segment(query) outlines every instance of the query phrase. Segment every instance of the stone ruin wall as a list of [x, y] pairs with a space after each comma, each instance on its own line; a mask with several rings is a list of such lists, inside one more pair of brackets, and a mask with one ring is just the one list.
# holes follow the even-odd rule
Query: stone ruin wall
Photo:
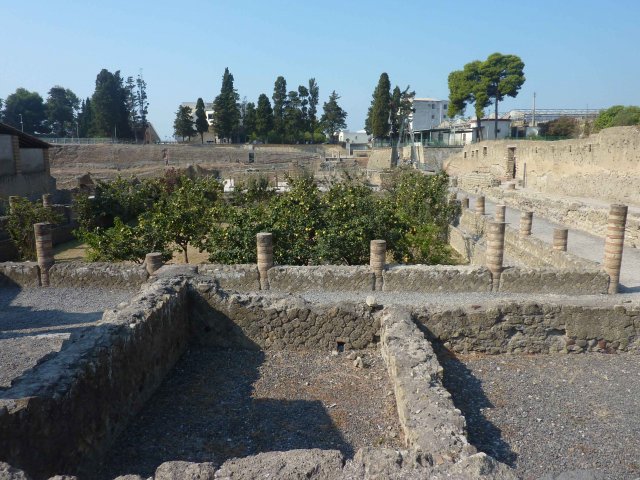
[[[586, 138], [557, 141], [510, 140], [486, 141], [465, 146], [462, 152], [448, 159], [444, 167], [451, 176], [481, 175], [475, 180], [478, 187], [487, 187], [492, 178], [511, 178], [508, 166], [507, 151], [509, 147], [515, 147], [515, 158], [516, 180], [523, 183], [526, 164], [526, 186], [543, 193], [568, 195], [596, 199], [604, 202], [640, 205], [640, 127], [612, 127]], [[463, 180], [460, 186], [466, 190], [473, 186], [472, 182], [468, 184]]]
[[[333, 305], [315, 305], [287, 292], [260, 292], [256, 266], [205, 265], [198, 267], [168, 266], [157, 272], [130, 301], [106, 312], [98, 326], [72, 335], [59, 354], [45, 361], [0, 396], [0, 451], [10, 452], [9, 462], [39, 478], [85, 466], [99, 457], [159, 384], [188, 346], [189, 338], [213, 346], [239, 346], [245, 348], [308, 348], [335, 349], [340, 342], [346, 349], [380, 345], [395, 391], [400, 422], [410, 451], [398, 452], [372, 448], [360, 450], [352, 460], [346, 461], [339, 452], [306, 451], [270, 453], [226, 462], [219, 470], [243, 478], [278, 467], [326, 472], [325, 478], [364, 478], [364, 472], [377, 469], [384, 476], [403, 473], [410, 475], [444, 474], [468, 478], [513, 478], [507, 468], [468, 445], [464, 419], [441, 384], [442, 369], [427, 338], [456, 352], [513, 353], [567, 353], [589, 351], [640, 351], [640, 311], [637, 305], [621, 305], [609, 308], [513, 302], [487, 308], [397, 308], [345, 302]], [[69, 263], [60, 279], [81, 279], [84, 286], [124, 285], [123, 278], [133, 283], [146, 279], [139, 267], [96, 266], [85, 270]], [[432, 270], [416, 267], [394, 267], [397, 279], [410, 278], [401, 288], [409, 289], [428, 278], [471, 286], [486, 276], [481, 269], [450, 267]], [[2, 276], [17, 285], [33, 286], [33, 265], [3, 264]], [[357, 284], [365, 277], [362, 267], [355, 267], [350, 275], [346, 268], [327, 275], [339, 287]], [[279, 267], [273, 275], [300, 283], [306, 267]], [[202, 469], [205, 464], [170, 463], [161, 469]], [[315, 288], [323, 268], [311, 267], [309, 287]], [[246, 293], [221, 290], [221, 284], [250, 287]], [[33, 456], [33, 442], [36, 432], [45, 454]], [[361, 291], [369, 291], [364, 281]], [[472, 470], [474, 476], [463, 477]]]

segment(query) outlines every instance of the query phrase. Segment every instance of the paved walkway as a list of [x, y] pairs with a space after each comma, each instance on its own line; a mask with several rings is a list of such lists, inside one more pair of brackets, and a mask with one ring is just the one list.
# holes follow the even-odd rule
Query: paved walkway
[[[552, 222], [533, 213], [532, 235], [552, 245], [553, 239], [553, 228], [569, 228], [568, 241], [568, 253], [602, 264], [604, 252], [604, 238]], [[621, 285], [620, 293], [640, 293], [640, 249], [626, 246], [624, 247], [620, 281]], [[511, 207], [506, 207], [505, 221], [518, 230], [520, 219], [521, 211]], [[492, 217], [495, 213], [495, 203], [485, 199], [486, 213]], [[470, 199], [470, 208], [475, 209], [475, 196], [465, 192], [460, 195], [467, 195]]]

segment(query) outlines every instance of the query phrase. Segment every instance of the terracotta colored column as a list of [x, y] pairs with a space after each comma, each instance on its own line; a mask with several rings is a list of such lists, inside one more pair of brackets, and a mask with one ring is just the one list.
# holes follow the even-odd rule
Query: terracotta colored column
[[145, 259], [145, 265], [147, 272], [151, 275], [155, 273], [159, 269], [163, 266], [163, 262], [161, 253], [157, 252], [154, 252], [146, 254]]
[[49, 286], [49, 269], [53, 266], [54, 262], [52, 245], [51, 224], [49, 223], [36, 223], [34, 225], [35, 241], [38, 265], [40, 270], [41, 286]]
[[609, 290], [609, 294], [618, 294], [620, 273], [624, 242], [626, 220], [628, 207], [625, 205], [615, 204], [610, 206], [605, 244], [604, 263], [604, 269], [610, 278]]
[[519, 233], [520, 237], [525, 237], [531, 235], [532, 226], [532, 222], [533, 212], [529, 211], [522, 211], [520, 219], [520, 228]]
[[262, 232], [257, 234], [256, 238], [257, 240], [257, 262], [260, 280], [260, 286], [262, 290], [269, 290], [268, 271], [273, 265], [273, 242], [271, 233]]
[[476, 199], [475, 205], [475, 209], [476, 213], [481, 215], [485, 215], [485, 197], [483, 196], [478, 196]]
[[492, 277], [493, 291], [497, 291], [498, 289], [500, 277], [503, 269], [504, 245], [505, 235], [505, 223], [493, 221], [488, 223], [487, 232], [487, 244], [486, 259], [487, 267], [490, 271]]
[[372, 240], [370, 243], [370, 264], [375, 276], [375, 284], [374, 288], [378, 291], [382, 290], [383, 282], [383, 271], [385, 266], [386, 256], [386, 240]]
[[568, 234], [568, 229], [564, 228], [554, 228], [553, 237], [553, 250], [563, 251], [567, 252]]
[[505, 221], [506, 205], [502, 204], [498, 204], [500, 205], [496, 205], [495, 216], [495, 221], [504, 223]]

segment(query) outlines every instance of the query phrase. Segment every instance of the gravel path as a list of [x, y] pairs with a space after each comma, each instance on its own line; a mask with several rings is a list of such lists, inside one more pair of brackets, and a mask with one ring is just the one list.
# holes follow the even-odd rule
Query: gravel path
[[470, 440], [479, 449], [516, 468], [517, 474], [526, 479], [536, 479], [546, 473], [556, 473], [569, 470], [587, 469], [603, 472], [607, 478], [621, 480], [640, 479], [640, 355], [627, 355], [584, 354], [584, 355], [493, 356], [489, 357], [467, 356], [441, 358], [445, 371], [445, 385], [453, 395], [454, 401], [466, 416]]
[[92, 288], [77, 289], [73, 288], [0, 288], [0, 390], [10, 387], [12, 380], [20, 376], [35, 366], [39, 360], [48, 354], [59, 351], [65, 341], [73, 332], [91, 325], [100, 320], [105, 309], [113, 307], [132, 296], [131, 291], [114, 291]]
[[361, 446], [385, 446], [398, 449], [401, 444], [395, 400], [382, 358], [376, 350], [358, 351], [365, 361], [366, 368], [356, 368], [347, 354], [332, 355], [328, 352], [223, 350], [199, 347], [192, 347], [110, 451], [97, 476], [101, 478], [112, 478], [120, 474], [133, 473], [149, 476], [163, 461], [178, 460], [221, 463], [229, 458], [246, 456], [262, 452], [312, 448], [338, 449], [350, 458]]

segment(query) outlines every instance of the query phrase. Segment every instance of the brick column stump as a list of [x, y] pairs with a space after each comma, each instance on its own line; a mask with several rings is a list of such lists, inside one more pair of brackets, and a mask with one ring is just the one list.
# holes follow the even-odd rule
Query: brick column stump
[[386, 240], [372, 240], [370, 243], [370, 265], [375, 277], [375, 282], [374, 289], [381, 292], [383, 284], [383, 271], [385, 267], [386, 255]]
[[49, 275], [49, 270], [54, 264], [54, 259], [53, 255], [51, 230], [52, 224], [48, 223], [36, 223], [34, 226], [35, 241], [38, 265], [40, 270], [41, 286], [50, 286]]
[[257, 244], [257, 262], [259, 274], [261, 290], [269, 290], [268, 270], [273, 267], [273, 242], [271, 233], [262, 232], [257, 234], [256, 238]]
[[626, 221], [628, 208], [626, 205], [616, 204], [610, 206], [605, 244], [604, 261], [604, 269], [610, 278], [608, 294], [618, 294], [621, 265], [623, 250]]

